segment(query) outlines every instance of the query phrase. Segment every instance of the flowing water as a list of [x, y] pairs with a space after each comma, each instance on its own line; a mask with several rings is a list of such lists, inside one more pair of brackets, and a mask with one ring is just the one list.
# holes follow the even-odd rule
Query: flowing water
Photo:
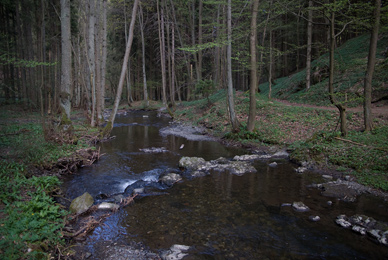
[[[100, 145], [103, 155], [97, 164], [83, 169], [76, 175], [71, 176], [63, 185], [69, 197], [73, 199], [87, 191], [98, 200], [120, 193], [127, 193], [137, 187], [147, 187], [154, 191], [159, 190], [159, 195], [145, 196], [111, 216], [88, 237], [84, 244], [96, 259], [98, 259], [98, 248], [102, 242], [129, 244], [134, 241], [144, 244], [151, 250], [155, 252], [166, 250], [175, 244], [190, 246], [188, 259], [388, 259], [388, 248], [377, 244], [366, 236], [362, 236], [337, 226], [334, 221], [337, 215], [364, 214], [381, 221], [388, 221], [388, 205], [383, 201], [375, 197], [362, 195], [354, 203], [344, 202], [321, 196], [318, 190], [307, 186], [314, 181], [320, 181], [320, 177], [313, 173], [299, 174], [294, 171], [294, 165], [285, 160], [277, 160], [277, 167], [268, 167], [269, 161], [255, 161], [256, 173], [239, 176], [223, 173], [213, 173], [205, 177], [187, 178], [167, 190], [158, 183], [158, 177], [165, 172], [178, 171], [178, 161], [183, 156], [196, 156], [211, 160], [221, 157], [231, 158], [235, 155], [249, 152], [227, 147], [213, 141], [190, 141], [182, 137], [160, 135], [159, 129], [169, 125], [169, 120], [163, 117], [159, 118], [155, 112], [132, 112], [128, 116], [118, 116], [112, 133], [116, 138]], [[304, 213], [294, 211], [291, 207], [281, 205], [301, 200], [312, 210]], [[309, 216], [320, 216], [320, 222], [311, 222]], [[141, 149], [146, 148], [155, 151], [151, 153]], [[334, 204], [328, 205], [330, 199]], [[185, 148], [179, 149], [183, 143]]]

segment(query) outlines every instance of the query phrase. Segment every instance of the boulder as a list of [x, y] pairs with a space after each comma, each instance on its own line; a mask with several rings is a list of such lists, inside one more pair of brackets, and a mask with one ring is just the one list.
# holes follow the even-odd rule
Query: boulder
[[181, 180], [182, 180], [182, 178], [179, 174], [173, 173], [168, 173], [160, 178], [159, 181], [160, 182], [166, 185], [171, 186], [175, 183]]
[[74, 199], [71, 203], [70, 207], [70, 211], [73, 213], [80, 214], [85, 212], [93, 205], [94, 201], [93, 197], [87, 192], [84, 193], [84, 194]]
[[207, 162], [202, 158], [200, 157], [182, 157], [179, 162], [179, 167], [188, 169], [189, 170], [195, 170], [199, 168], [201, 166]]
[[258, 171], [253, 167], [249, 161], [231, 161], [225, 158], [221, 157], [215, 160], [210, 161], [206, 161], [202, 158], [194, 157], [183, 157], [178, 164], [182, 167], [192, 171], [191, 175], [195, 177], [204, 176], [211, 173], [209, 171], [216, 171], [220, 172], [229, 171], [229, 173], [241, 176], [246, 173], [254, 173]]

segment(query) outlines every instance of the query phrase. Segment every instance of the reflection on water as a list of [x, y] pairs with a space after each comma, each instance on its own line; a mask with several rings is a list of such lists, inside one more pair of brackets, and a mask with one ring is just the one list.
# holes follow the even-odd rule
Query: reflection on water
[[[190, 259], [385, 259], [388, 255], [388, 249], [373, 242], [366, 236], [360, 236], [337, 226], [334, 221], [338, 214], [365, 214], [383, 221], [388, 221], [387, 204], [373, 197], [363, 196], [355, 203], [346, 203], [334, 200], [330, 207], [326, 201], [331, 200], [320, 195], [317, 190], [306, 188], [312, 178], [308, 174], [300, 175], [293, 170], [293, 165], [285, 161], [279, 161], [276, 168], [267, 166], [268, 162], [262, 161], [255, 164], [258, 173], [237, 176], [226, 173], [213, 173], [207, 177], [196, 178], [175, 184], [166, 195], [144, 197], [108, 218], [103, 225], [97, 228], [85, 243], [92, 251], [96, 241], [117, 241], [121, 243], [142, 242], [156, 252], [168, 248], [174, 244], [190, 245]], [[98, 164], [86, 169], [65, 184], [71, 197], [75, 197], [87, 191], [94, 196], [100, 193], [108, 194], [122, 192], [126, 185], [137, 180], [153, 182], [163, 172], [169, 168], [177, 168], [178, 161], [183, 156], [201, 156], [208, 160], [215, 159], [221, 156], [229, 158], [240, 151], [226, 148], [214, 142], [188, 142], [183, 138], [163, 137], [158, 134], [158, 129], [168, 124], [167, 120], [153, 118], [153, 114], [145, 114], [137, 113], [128, 118], [119, 118], [118, 125], [112, 133], [118, 137], [111, 142], [104, 143], [101, 148], [104, 155]], [[311, 208], [310, 212], [301, 213], [293, 211], [290, 207], [281, 204], [302, 201]], [[164, 147], [169, 151], [155, 154], [146, 154], [139, 150], [148, 147]], [[311, 215], [321, 216], [321, 221], [315, 222], [308, 221]], [[178, 148], [183, 142], [186, 146], [182, 151]]]

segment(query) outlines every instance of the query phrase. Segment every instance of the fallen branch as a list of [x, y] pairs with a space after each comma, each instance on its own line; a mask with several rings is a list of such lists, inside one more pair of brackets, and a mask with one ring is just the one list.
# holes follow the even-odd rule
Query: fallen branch
[[134, 198], [139, 194], [135, 194], [134, 196], [123, 199], [122, 200], [120, 203], [121, 207], [124, 207], [128, 205], [134, 201]]
[[355, 142], [351, 140], [345, 139], [338, 137], [334, 137], [334, 139], [339, 140], [341, 141], [350, 143], [356, 145], [365, 147], [373, 149], [375, 149], [383, 151], [388, 152], [388, 150], [382, 148], [370, 146], [360, 143]]

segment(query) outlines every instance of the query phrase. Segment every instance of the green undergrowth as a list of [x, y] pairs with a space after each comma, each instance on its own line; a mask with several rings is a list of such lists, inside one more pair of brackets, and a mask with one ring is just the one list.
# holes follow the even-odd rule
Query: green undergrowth
[[[54, 141], [46, 141], [43, 133], [42, 122], [38, 114], [14, 110], [1, 109], [0, 118], [0, 238], [0, 254], [2, 259], [50, 259], [56, 247], [62, 245], [61, 230], [64, 224], [64, 217], [67, 213], [53, 201], [52, 192], [61, 184], [57, 176], [40, 176], [40, 169], [49, 167], [57, 162], [59, 158], [67, 157], [77, 150], [89, 146], [86, 142], [80, 139], [74, 144], [59, 143]], [[75, 132], [91, 131], [79, 122], [74, 125]]]
[[338, 111], [334, 109], [320, 109], [296, 105], [288, 105], [281, 102], [269, 100], [261, 95], [256, 95], [256, 104], [257, 112], [255, 128], [252, 132], [246, 130], [247, 118], [249, 111], [249, 94], [240, 92], [235, 93], [235, 107], [237, 116], [241, 125], [239, 132], [232, 134], [228, 114], [225, 89], [209, 97], [211, 104], [205, 99], [183, 103], [175, 113], [176, 120], [189, 122], [207, 127], [211, 133], [246, 145], [265, 146], [275, 145], [288, 148], [292, 150], [291, 156], [293, 160], [300, 162], [305, 161], [312, 161], [321, 167], [344, 171], [355, 176], [360, 183], [388, 192], [388, 126], [386, 121], [376, 118], [374, 122], [375, 128], [370, 134], [359, 131], [363, 128], [362, 112], [348, 112], [347, 116], [348, 120], [349, 134], [346, 138], [340, 137], [338, 121]]
[[384, 191], [388, 191], [388, 125], [377, 128], [369, 133], [364, 133], [357, 131], [350, 131], [346, 138], [342, 138], [339, 132], [332, 132], [324, 131], [315, 133], [313, 137], [309, 139], [293, 143], [290, 147], [293, 149], [292, 158], [298, 161], [313, 161], [322, 166], [330, 166], [340, 171], [345, 171], [355, 176], [360, 183], [369, 186], [380, 189]]
[[[362, 105], [363, 100], [360, 94], [363, 92], [363, 85], [368, 57], [370, 35], [363, 35], [358, 37], [351, 39], [335, 50], [335, 70], [334, 83], [335, 91], [339, 97], [347, 106], [352, 107]], [[330, 102], [327, 89], [329, 76], [328, 72], [329, 54], [327, 53], [312, 61], [311, 80], [311, 85], [310, 89], [306, 89], [306, 70], [304, 69], [289, 76], [281, 78], [275, 79], [275, 83], [272, 87], [272, 97], [297, 103], [302, 103], [323, 106], [330, 105]], [[388, 35], [385, 34], [380, 36], [378, 44], [376, 68], [372, 85], [374, 92], [383, 91], [382, 87], [384, 82], [387, 82], [387, 58], [383, 56], [386, 46]], [[268, 82], [260, 85], [260, 89], [263, 96], [268, 96], [269, 90]], [[315, 72], [318, 77], [313, 77]]]

